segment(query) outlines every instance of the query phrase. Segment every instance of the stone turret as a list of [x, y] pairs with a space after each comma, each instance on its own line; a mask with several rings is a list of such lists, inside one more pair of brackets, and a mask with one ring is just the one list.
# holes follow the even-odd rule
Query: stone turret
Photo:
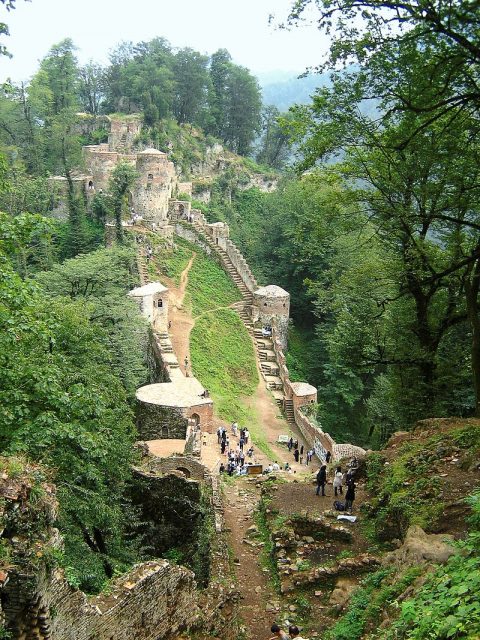
[[168, 225], [168, 213], [169, 203], [176, 181], [174, 164], [168, 160], [168, 155], [150, 147], [137, 154], [136, 167], [139, 177], [133, 193], [133, 204], [137, 213], [147, 222], [156, 223], [160, 228]]
[[158, 282], [153, 282], [131, 290], [128, 295], [138, 302], [142, 313], [146, 319], [150, 322], [154, 330], [159, 332], [167, 330], [168, 306], [168, 289]]
[[252, 319], [257, 323], [270, 326], [275, 327], [277, 336], [281, 344], [283, 352], [287, 350], [290, 297], [289, 293], [278, 286], [274, 285], [270, 285], [257, 289], [253, 294]]

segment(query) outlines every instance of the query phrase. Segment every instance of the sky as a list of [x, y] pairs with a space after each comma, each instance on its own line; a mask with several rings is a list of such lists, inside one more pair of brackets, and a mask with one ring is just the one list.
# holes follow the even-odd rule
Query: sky
[[279, 22], [286, 17], [292, 0], [30, 0], [16, 0], [16, 9], [7, 13], [4, 6], [0, 4], [0, 22], [7, 22], [11, 36], [2, 38], [13, 58], [0, 58], [0, 81], [10, 78], [14, 81], [27, 80], [35, 73], [39, 61], [48, 51], [50, 47], [66, 37], [70, 37], [78, 48], [77, 55], [81, 65], [91, 59], [102, 64], [108, 63], [108, 52], [122, 41], [147, 41], [157, 36], [165, 37], [173, 47], [191, 47], [203, 53], [212, 53], [220, 48], [227, 48], [235, 63], [248, 67], [256, 75], [269, 75], [277, 71], [300, 73], [308, 67], [318, 64], [326, 49], [325, 39], [314, 26], [297, 27], [290, 31], [280, 30], [269, 24], [269, 15], [273, 13]]

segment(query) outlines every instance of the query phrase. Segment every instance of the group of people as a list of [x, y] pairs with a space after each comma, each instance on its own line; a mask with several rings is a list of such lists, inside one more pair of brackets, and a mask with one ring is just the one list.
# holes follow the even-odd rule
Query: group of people
[[[337, 497], [343, 495], [343, 485], [345, 484], [346, 488], [344, 510], [352, 512], [353, 508], [353, 503], [355, 499], [355, 470], [353, 467], [349, 468], [345, 474], [342, 471], [341, 467], [337, 466], [333, 472], [333, 481], [334, 495]], [[325, 487], [328, 482], [327, 475], [327, 465], [323, 464], [320, 468], [317, 474], [316, 479], [317, 484], [316, 495], [326, 496]]]
[[130, 214], [131, 212], [131, 217], [130, 224], [134, 226], [139, 221], [142, 219], [140, 215], [135, 212], [134, 208], [132, 208]]
[[227, 457], [226, 463], [222, 462], [219, 469], [220, 473], [226, 472], [229, 476], [236, 475], [247, 475], [247, 466], [253, 464], [254, 449], [251, 445], [247, 448], [250, 438], [250, 434], [247, 428], [240, 428], [235, 421], [231, 426], [231, 435], [236, 438], [238, 437], [238, 442], [236, 447], [231, 446], [229, 435], [225, 426], [219, 426], [217, 430], [217, 438], [221, 454]]
[[290, 625], [288, 629], [288, 633], [283, 630], [276, 622], [271, 627], [271, 632], [274, 634], [270, 640], [304, 640], [300, 635], [300, 631], [296, 625]]
[[287, 445], [290, 452], [293, 450], [293, 456], [296, 463], [303, 464], [305, 459], [305, 464], [308, 466], [312, 460], [315, 453], [314, 449], [308, 449], [305, 454], [304, 446], [303, 444], [299, 446], [298, 440], [294, 440], [291, 436]]

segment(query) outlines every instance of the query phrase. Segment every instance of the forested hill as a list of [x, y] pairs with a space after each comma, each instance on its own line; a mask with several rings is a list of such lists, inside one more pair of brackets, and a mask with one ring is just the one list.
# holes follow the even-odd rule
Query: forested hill
[[[316, 73], [310, 74], [304, 77], [300, 77], [302, 73], [300, 71], [296, 74], [260, 74], [259, 79], [262, 91], [263, 101], [265, 104], [274, 106], [282, 112], [286, 111], [295, 104], [306, 104], [310, 103], [311, 99], [317, 88], [329, 85], [329, 75]], [[278, 79], [274, 79], [276, 75]]]

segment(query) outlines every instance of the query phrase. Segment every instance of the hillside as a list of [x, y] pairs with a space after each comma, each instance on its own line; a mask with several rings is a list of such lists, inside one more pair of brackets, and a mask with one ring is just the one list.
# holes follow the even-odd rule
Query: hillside
[[329, 74], [324, 73], [320, 74], [313, 73], [300, 78], [301, 72], [296, 76], [292, 76], [272, 81], [267, 78], [261, 80], [261, 85], [263, 100], [264, 104], [276, 106], [282, 113], [286, 111], [295, 104], [309, 104], [312, 96], [317, 88], [330, 86]]

